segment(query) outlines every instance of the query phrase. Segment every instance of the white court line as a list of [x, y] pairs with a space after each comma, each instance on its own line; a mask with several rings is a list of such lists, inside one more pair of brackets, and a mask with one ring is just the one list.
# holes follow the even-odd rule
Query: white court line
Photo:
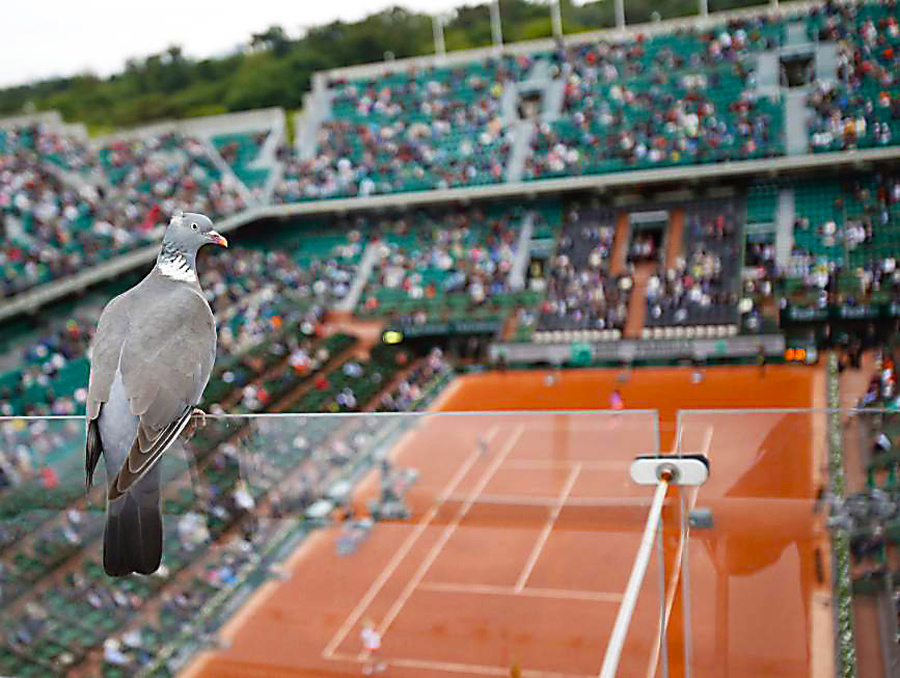
[[[378, 633], [383, 637], [444, 547], [472, 505], [514, 447], [524, 430], [523, 425], [519, 425], [514, 428], [514, 432], [504, 446], [502, 451], [494, 460], [470, 493], [468, 498], [452, 521], [448, 524], [440, 538], [426, 556], [415, 573], [398, 598], [386, 614], [378, 628]], [[365, 652], [361, 652], [359, 656], [365, 656]]]
[[576, 465], [572, 470], [543, 529], [542, 530], [516, 583], [515, 588], [517, 592], [522, 591], [535, 566], [546, 543], [552, 531], [554, 525], [567, 499], [573, 488], [581, 469], [581, 465]]
[[[467, 674], [506, 677], [510, 675], [510, 667], [425, 660], [383, 657], [384, 661], [390, 666], [425, 670]], [[531, 669], [523, 669], [520, 674], [524, 678], [593, 678], [593, 676], [582, 674], [570, 674], [558, 672], [550, 672]], [[360, 663], [368, 661], [356, 655], [338, 653], [333, 656], [333, 660]]]
[[557, 469], [566, 470], [578, 466], [585, 470], [614, 470], [629, 469], [631, 461], [610, 461], [542, 460], [520, 459], [513, 459], [507, 461], [505, 469], [540, 470], [550, 470]]
[[616, 603], [621, 601], [622, 597], [621, 593], [598, 592], [529, 587], [520, 589], [510, 586], [505, 586], [428, 582], [424, 582], [419, 585], [417, 590], [446, 593], [530, 597], [545, 598], [559, 600], [577, 600]]
[[[482, 494], [475, 500], [474, 504], [525, 505], [555, 507], [558, 502], [558, 497], [548, 497], [521, 495], [492, 495]], [[580, 506], [595, 507], [608, 506], [650, 506], [653, 501], [644, 497], [618, 497], [569, 497], [566, 503], [566, 508]], [[449, 495], [446, 500], [454, 502], [467, 502], [470, 497], [463, 495]]]
[[[476, 462], [481, 456], [481, 451], [477, 446], [460, 467], [439, 496], [437, 502], [423, 517], [414, 530], [407, 538], [382, 571], [350, 614], [323, 651], [322, 656], [330, 659], [352, 628], [357, 624], [362, 615], [414, 545], [421, 535], [434, 519], [440, 508]], [[492, 440], [498, 429], [496, 425], [491, 427], [486, 435], [488, 441]]]
[[[485, 675], [510, 676], [510, 668], [456, 663], [398, 659], [399, 660], [389, 660], [390, 665], [426, 670], [441, 670], [459, 673], [469, 673]], [[569, 674], [525, 669], [521, 671], [521, 677], [526, 678], [591, 678], [593, 677], [576, 674]]]

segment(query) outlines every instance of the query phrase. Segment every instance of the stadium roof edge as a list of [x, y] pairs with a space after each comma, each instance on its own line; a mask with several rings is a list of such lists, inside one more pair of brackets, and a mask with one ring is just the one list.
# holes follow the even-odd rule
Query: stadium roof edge
[[[632, 25], [619, 28], [609, 28], [564, 35], [567, 47], [600, 40], [618, 41], [641, 34], [652, 35], [667, 33], [686, 28], [714, 26], [730, 20], [769, 15], [788, 17], [805, 13], [811, 8], [825, 5], [822, 0], [800, 0], [776, 6], [769, 4], [711, 13], [704, 17], [694, 15]], [[319, 87], [323, 85], [318, 80], [368, 77], [420, 67], [449, 66], [476, 61], [500, 54], [517, 55], [556, 49], [556, 42], [552, 37], [506, 44], [499, 48], [493, 46], [450, 52], [443, 56], [428, 55], [342, 67], [314, 73], [314, 79]]]
[[230, 132], [242, 127], [284, 129], [286, 122], [286, 111], [279, 107], [264, 108], [191, 118], [164, 120], [141, 126], [129, 128], [91, 137], [87, 134], [85, 126], [80, 123], [66, 123], [57, 109], [7, 117], [0, 117], [0, 129], [16, 127], [31, 124], [43, 124], [58, 132], [71, 133], [98, 149], [108, 142], [142, 138], [169, 132], [178, 132], [188, 135], [211, 135]]
[[[425, 204], [472, 201], [552, 194], [581, 190], [600, 190], [605, 188], [668, 183], [688, 180], [695, 181], [762, 174], [767, 175], [818, 168], [849, 166], [900, 159], [900, 147], [895, 147], [798, 155], [771, 159], [738, 161], [713, 164], [672, 167], [489, 185], [379, 195], [364, 198], [356, 197], [317, 200], [279, 205], [256, 206], [216, 222], [218, 231], [228, 232], [259, 219], [304, 216], [367, 210], [410, 208]], [[45, 284], [17, 295], [0, 305], [0, 321], [21, 314], [33, 312], [48, 303], [149, 263], [155, 259], [159, 247], [153, 245], [131, 252], [62, 280]]]
[[113, 132], [92, 138], [91, 143], [98, 148], [108, 142], [142, 138], [169, 132], [177, 132], [187, 135], [211, 135], [230, 132], [242, 126], [252, 128], [269, 127], [283, 129], [286, 117], [286, 111], [278, 106], [268, 108], [231, 112], [218, 115], [160, 121], [151, 124]]

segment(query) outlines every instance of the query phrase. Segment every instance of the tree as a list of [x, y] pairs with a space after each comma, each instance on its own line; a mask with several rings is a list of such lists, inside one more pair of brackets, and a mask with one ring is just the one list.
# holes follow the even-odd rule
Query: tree
[[264, 32], [257, 34], [252, 34], [250, 43], [252, 48], [257, 49], [269, 50], [277, 57], [283, 57], [289, 52], [292, 44], [281, 26], [273, 25]]

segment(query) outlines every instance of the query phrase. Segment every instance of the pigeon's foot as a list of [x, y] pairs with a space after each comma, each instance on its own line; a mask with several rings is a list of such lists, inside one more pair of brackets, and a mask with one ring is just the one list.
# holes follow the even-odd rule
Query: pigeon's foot
[[206, 413], [202, 410], [198, 408], [194, 408], [191, 413], [189, 422], [182, 432], [181, 437], [184, 442], [188, 441], [196, 434], [198, 430], [205, 428], [206, 424]]
[[191, 414], [192, 420], [199, 420], [198, 427], [203, 429], [206, 425], [206, 413], [202, 409], [198, 408], [194, 408]]

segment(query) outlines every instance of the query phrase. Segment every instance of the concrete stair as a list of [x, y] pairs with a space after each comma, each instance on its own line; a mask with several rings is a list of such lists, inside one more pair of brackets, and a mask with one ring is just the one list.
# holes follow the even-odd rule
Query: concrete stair
[[361, 295], [375, 265], [381, 257], [383, 244], [379, 242], [371, 242], [367, 246], [360, 261], [358, 268], [347, 295], [335, 307], [336, 310], [350, 313], [355, 309]]
[[620, 275], [625, 269], [626, 258], [629, 238], [629, 228], [628, 213], [622, 212], [616, 216], [615, 223], [615, 229], [612, 254], [610, 265], [610, 270], [613, 275]]
[[666, 244], [665, 260], [664, 261], [666, 268], [673, 268], [678, 258], [682, 253], [684, 236], [683, 234], [685, 217], [683, 209], [676, 209], [671, 213], [667, 235]]
[[647, 283], [656, 266], [648, 261], [637, 265], [634, 272], [632, 290], [624, 332], [626, 338], [639, 339], [644, 326], [647, 308], [646, 299]]

